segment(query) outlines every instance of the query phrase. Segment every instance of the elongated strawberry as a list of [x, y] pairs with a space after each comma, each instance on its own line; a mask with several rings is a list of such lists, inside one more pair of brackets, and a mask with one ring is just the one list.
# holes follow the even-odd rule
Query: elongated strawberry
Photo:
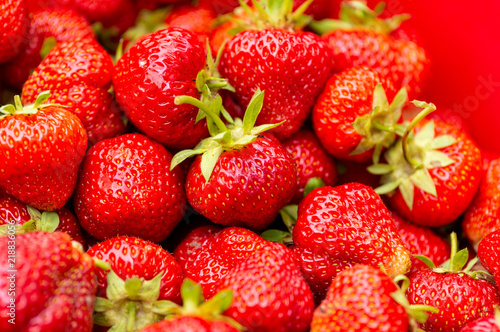
[[185, 195], [182, 185], [181, 169], [176, 169], [170, 172], [169, 168], [172, 156], [161, 144], [140, 134], [128, 134], [115, 138], [101, 141], [89, 150], [82, 164], [74, 199], [75, 212], [83, 228], [92, 235], [100, 240], [107, 239], [120, 235], [136, 236], [154, 242], [159, 242], [166, 238], [179, 222], [185, 211]]
[[50, 89], [52, 93], [49, 102], [58, 103], [69, 107], [72, 112], [78, 116], [87, 131], [90, 145], [95, 144], [99, 139], [112, 137], [125, 133], [125, 124], [121, 121], [113, 122], [113, 130], [108, 129], [103, 137], [102, 132], [96, 129], [101, 123], [106, 122], [110, 119], [115, 118], [116, 109], [112, 106], [112, 96], [108, 91], [111, 86], [112, 64], [111, 58], [99, 44], [92, 38], [85, 38], [58, 43], [34, 71], [23, 87], [22, 100], [27, 103], [35, 101], [36, 97], [40, 92]]
[[[402, 241], [393, 222], [390, 214], [380, 198], [371, 188], [361, 184], [353, 183], [332, 188], [328, 187], [323, 187], [316, 189], [306, 196], [299, 206], [297, 221], [293, 229], [293, 240], [297, 259], [303, 274], [318, 298], [324, 297], [327, 289], [333, 278], [343, 270], [356, 264], [365, 264], [377, 267], [382, 264], [391, 277], [408, 272], [410, 268], [410, 253]], [[325, 267], [316, 269], [319, 265]]]
[[499, 185], [500, 177], [500, 159], [497, 158], [489, 162], [480, 185], [476, 196], [471, 204], [466, 210], [463, 223], [463, 229], [465, 234], [471, 243], [476, 247], [481, 240], [490, 233], [500, 228], [500, 220], [499, 216], [500, 206], [500, 189]]
[[50, 95], [48, 92], [40, 94], [33, 105], [22, 105], [19, 96], [15, 96], [15, 105], [7, 105], [0, 108], [0, 181], [8, 194], [37, 209], [51, 211], [62, 208], [71, 196], [75, 187], [78, 169], [86, 150], [87, 144], [87, 135], [79, 119], [68, 110], [57, 105], [45, 104]]
[[496, 281], [497, 285], [500, 285], [500, 229], [490, 233], [484, 238], [479, 242], [478, 249], [478, 255], [482, 265], [490, 272], [492, 273]]
[[0, 261], [0, 289], [4, 295], [0, 297], [0, 329], [6, 332], [29, 331], [63, 331], [90, 332], [92, 328], [92, 317], [96, 287], [94, 267], [94, 262], [90, 257], [74, 247], [69, 235], [61, 232], [50, 233], [40, 232], [35, 232], [9, 237], [0, 237], [0, 250], [5, 253], [5, 258]]
[[[388, 164], [380, 164], [369, 168], [374, 174], [383, 174], [381, 180], [382, 186], [375, 191], [380, 194], [388, 193], [391, 206], [404, 218], [419, 225], [430, 227], [437, 227], [449, 224], [459, 217], [465, 210], [472, 200], [477, 190], [482, 176], [481, 153], [477, 146], [467, 134], [450, 124], [443, 122], [421, 119], [427, 114], [435, 109], [435, 105], [422, 102], [414, 101], [414, 104], [425, 109], [412, 122], [407, 128], [403, 137], [383, 155]], [[415, 134], [411, 133], [415, 127]]]
[[403, 89], [395, 96], [393, 102], [389, 104], [384, 88], [390, 90], [390, 95], [394, 95], [393, 87], [382, 80], [375, 70], [365, 67], [353, 67], [333, 76], [327, 83], [325, 89], [318, 99], [313, 111], [313, 127], [321, 143], [329, 153], [340, 159], [352, 159], [363, 162], [372, 159], [377, 163], [382, 150], [389, 147], [396, 139], [396, 126], [401, 117], [402, 108], [407, 101], [407, 92]]
[[0, 30], [0, 64], [14, 58], [18, 54], [21, 49], [21, 45], [23, 41], [25, 33], [29, 25], [28, 10], [25, 0], [5, 0], [0, 3], [0, 26], [2, 27]]
[[128, 237], [117, 237], [98, 244], [91, 248], [87, 253], [97, 261], [100, 268], [96, 269], [97, 283], [97, 296], [94, 321], [101, 326], [127, 327], [128, 331], [137, 331], [148, 325], [159, 321], [166, 316], [161, 311], [154, 309], [167, 302], [181, 303], [180, 290], [183, 277], [182, 270], [173, 257], [159, 246], [138, 238]]

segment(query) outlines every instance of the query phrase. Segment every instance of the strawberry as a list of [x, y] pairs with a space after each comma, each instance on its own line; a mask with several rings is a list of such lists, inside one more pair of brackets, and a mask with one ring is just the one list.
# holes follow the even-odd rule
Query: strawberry
[[482, 176], [481, 153], [477, 146], [467, 134], [450, 124], [444, 122], [421, 119], [427, 114], [435, 109], [434, 105], [423, 102], [413, 101], [415, 105], [424, 109], [412, 122], [407, 128], [402, 138], [383, 155], [388, 164], [381, 164], [373, 166], [369, 170], [375, 174], [383, 174], [381, 180], [382, 186], [375, 190], [380, 194], [389, 194], [388, 199], [394, 210], [407, 220], [422, 226], [437, 227], [449, 224], [460, 216], [473, 199]]
[[5, 0], [0, 3], [0, 60], [0, 64], [16, 57], [20, 50], [29, 23], [28, 10], [24, 0]]
[[457, 331], [470, 322], [481, 317], [493, 314], [494, 306], [500, 304], [500, 294], [497, 287], [492, 283], [479, 277], [484, 272], [478, 271], [472, 272], [471, 268], [477, 262], [477, 258], [470, 262], [464, 270], [463, 268], [468, 259], [468, 249], [457, 252], [457, 241], [456, 234], [452, 232], [451, 241], [451, 253], [449, 261], [437, 268], [428, 258], [425, 263], [432, 269], [420, 270], [412, 273], [408, 276], [410, 284], [406, 292], [407, 297], [410, 304], [425, 304], [437, 308], [439, 312], [429, 314], [429, 319], [420, 327], [427, 332], [442, 331]]
[[[113, 79], [113, 85], [116, 92], [116, 98], [130, 120], [137, 128], [149, 136], [170, 148], [179, 149], [191, 148], [209, 134], [204, 120], [197, 122], [198, 108], [191, 105], [177, 105], [174, 101], [176, 97], [183, 95], [199, 98], [204, 102], [212, 98], [212, 92], [228, 86], [217, 77], [216, 64], [209, 54], [207, 61], [206, 51], [196, 35], [182, 28], [170, 27], [145, 36], [130, 48], [116, 64]], [[206, 84], [208, 90], [202, 90]], [[204, 69], [207, 62], [208, 70]]]
[[[290, 12], [292, 8], [291, 0], [268, 1], [255, 2], [258, 9], [264, 7], [267, 11], [266, 18], [261, 21], [254, 20], [251, 26], [255, 28], [238, 33], [227, 45], [223, 51], [220, 66], [221, 73], [235, 89], [239, 102], [243, 107], [247, 106], [257, 89], [266, 90], [266, 98], [261, 116], [257, 119], [257, 124], [275, 123], [284, 121], [283, 125], [273, 129], [271, 133], [281, 140], [288, 138], [299, 130], [312, 108], [317, 97], [321, 91], [331, 72], [331, 52], [325, 42], [312, 33], [295, 31], [301, 26], [297, 24], [298, 17], [304, 8], [298, 9], [294, 14]], [[249, 9], [250, 18], [257, 15]]]
[[97, 283], [97, 296], [94, 320], [98, 326], [114, 326], [115, 330], [121, 326], [127, 326], [129, 331], [137, 331], [146, 326], [161, 320], [166, 316], [153, 308], [167, 302], [181, 303], [180, 291], [183, 275], [180, 266], [170, 254], [159, 246], [138, 238], [126, 237], [116, 237], [100, 243], [89, 249], [88, 255], [97, 260], [97, 265], [102, 268], [96, 269]]
[[172, 168], [189, 157], [200, 154], [190, 166], [186, 180], [186, 195], [191, 206], [197, 211], [213, 222], [227, 226], [241, 226], [258, 230], [264, 229], [273, 221], [280, 211], [294, 196], [297, 182], [295, 163], [276, 138], [263, 132], [280, 124], [265, 125], [253, 127], [263, 106], [264, 92], [257, 91], [248, 107], [243, 120], [237, 118], [228, 128], [210, 108], [221, 109], [222, 99], [218, 95], [208, 107], [187, 96], [176, 99], [178, 103], [187, 102], [200, 106], [209, 117], [212, 136], [200, 142], [194, 149], [178, 152], [172, 161]]
[[297, 168], [297, 189], [291, 203], [299, 203], [304, 196], [304, 190], [309, 180], [316, 178], [321, 179], [325, 185], [331, 186], [335, 185], [337, 176], [337, 170], [335, 162], [326, 152], [322, 147], [313, 133], [307, 130], [303, 129], [287, 140], [283, 142], [283, 146], [295, 161]]
[[462, 328], [459, 332], [500, 332], [500, 315], [496, 310], [494, 315], [487, 316], [483, 317], [471, 322]]
[[323, 34], [322, 38], [326, 41], [333, 51], [333, 66], [336, 73], [352, 67], [367, 66], [376, 70], [385, 81], [390, 81], [396, 90], [406, 87], [411, 100], [420, 93], [423, 79], [426, 73], [429, 62], [423, 49], [411, 40], [394, 38], [391, 33], [399, 28], [400, 24], [407, 19], [409, 15], [401, 14], [384, 20], [378, 17], [384, 7], [379, 6], [373, 11], [363, 1], [347, 1], [342, 3], [340, 15], [340, 20], [325, 20], [311, 25], [316, 32]]
[[159, 242], [166, 238], [180, 221], [185, 211], [185, 194], [182, 186], [180, 170], [168, 171], [172, 156], [161, 144], [140, 134], [128, 134], [119, 137], [105, 140], [98, 143], [89, 150], [83, 161], [75, 191], [74, 204], [76, 214], [83, 228], [89, 233], [98, 239], [107, 239], [120, 235], [136, 236], [154, 242]]
[[499, 216], [500, 206], [500, 189], [499, 185], [500, 179], [500, 157], [489, 162], [486, 170], [482, 179], [476, 196], [471, 204], [467, 209], [464, 216], [463, 227], [464, 232], [470, 242], [476, 247], [481, 240], [490, 233], [500, 228], [500, 220]]
[[13, 197], [7, 195], [3, 196], [0, 193], [0, 234], [7, 235], [11, 225], [16, 224], [16, 234], [34, 231], [54, 232], [55, 231], [68, 233], [72, 239], [84, 245], [84, 241], [81, 228], [76, 218], [71, 211], [64, 207], [54, 212], [41, 212], [19, 201]]
[[412, 255], [411, 260], [411, 272], [428, 268], [421, 260], [417, 259], [414, 255], [424, 256], [432, 260], [435, 264], [440, 265], [450, 258], [450, 244], [437, 235], [430, 229], [412, 224], [406, 221], [395, 213], [392, 213], [393, 221], [403, 242], [410, 251]]
[[4, 75], [4, 79], [8, 85], [16, 89], [21, 89], [24, 83], [33, 71], [47, 54], [50, 49], [48, 47], [55, 43], [82, 38], [92, 38], [94, 35], [91, 27], [88, 21], [82, 15], [70, 10], [44, 10], [36, 13], [32, 15], [29, 27], [20, 52], [14, 59], [6, 63], [2, 68]]
[[[407, 95], [404, 89], [398, 93], [390, 105], [384, 90], [383, 82], [375, 70], [366, 67], [354, 67], [331, 77], [327, 83], [325, 89], [318, 99], [314, 108], [312, 116], [314, 129], [322, 144], [329, 153], [340, 159], [353, 159], [361, 162], [373, 159], [377, 164], [382, 149], [387, 148], [395, 141], [396, 136], [394, 128], [400, 119], [402, 110], [407, 100]], [[392, 87], [385, 84], [385, 87], [392, 91]]]
[[183, 316], [173, 319], [165, 320], [153, 325], [151, 325], [141, 330], [140, 332], [160, 332], [164, 331], [175, 332], [236, 332], [240, 331], [234, 327], [223, 321], [217, 321], [217, 320], [208, 322], [202, 318], [195, 316]]
[[201, 43], [205, 45], [213, 29], [214, 22], [217, 16], [215, 12], [208, 6], [195, 6], [187, 4], [189, 5], [183, 5], [175, 6], [167, 17], [165, 21], [166, 24], [171, 27], [180, 27], [190, 31], [197, 35]]
[[487, 270], [492, 273], [498, 286], [500, 283], [500, 229], [490, 233], [484, 238], [479, 243], [477, 252], [482, 265]]
[[89, 332], [92, 328], [92, 317], [96, 287], [94, 267], [94, 263], [90, 257], [74, 247], [69, 235], [59, 232], [52, 233], [36, 232], [13, 236], [11, 233], [8, 237], [0, 237], [0, 250], [5, 253], [5, 258], [0, 261], [0, 289], [4, 295], [0, 298], [1, 310], [0, 329], [5, 332], [26, 331], [62, 331]]
[[378, 195], [369, 187], [356, 183], [333, 187], [322, 187], [314, 190], [301, 201], [298, 211], [298, 218], [293, 230], [294, 253], [301, 269], [317, 299], [324, 297], [331, 280], [343, 270], [356, 264], [365, 264], [377, 267], [382, 264], [391, 277], [408, 272], [411, 264], [409, 251], [402, 241], [393, 222], [389, 212]]
[[111, 58], [99, 44], [92, 38], [85, 38], [58, 43], [34, 71], [24, 85], [22, 96], [24, 102], [28, 103], [33, 102], [39, 93], [50, 89], [52, 93], [49, 101], [67, 106], [78, 116], [87, 131], [91, 146], [103, 137], [103, 132], [96, 129], [113, 117], [117, 121], [112, 124], [112, 128], [105, 128], [107, 134], [104, 139], [125, 133], [125, 125], [115, 114], [116, 110], [112, 104], [112, 97], [108, 91], [111, 86], [112, 62]]
[[0, 182], [8, 194], [37, 209], [51, 211], [62, 208], [68, 200], [72, 193], [76, 183], [78, 169], [86, 150], [87, 144], [87, 138], [85, 130], [77, 117], [69, 111], [59, 106], [44, 103], [51, 95], [46, 92], [39, 95], [34, 104], [23, 107], [19, 96], [15, 96], [15, 106], [7, 105], [0, 108]]
[[422, 309], [428, 311], [433, 309], [428, 307], [422, 308], [413, 308], [409, 306], [403, 293], [384, 272], [371, 266], [358, 264], [341, 272], [334, 280], [329, 288], [326, 298], [314, 312], [311, 328], [311, 332], [330, 331], [390, 331], [397, 332], [414, 330], [416, 319], [426, 320], [427, 316]]

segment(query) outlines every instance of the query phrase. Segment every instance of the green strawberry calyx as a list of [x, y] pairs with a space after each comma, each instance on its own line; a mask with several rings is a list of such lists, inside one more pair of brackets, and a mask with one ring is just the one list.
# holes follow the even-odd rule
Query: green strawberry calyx
[[406, 89], [402, 88], [396, 95], [390, 105], [384, 90], [381, 84], [377, 84], [373, 94], [373, 98], [372, 111], [368, 114], [358, 117], [353, 124], [354, 130], [363, 137], [360, 143], [351, 153], [351, 155], [361, 154], [374, 148], [373, 157], [373, 163], [378, 164], [380, 157], [383, 148], [388, 148], [393, 144], [396, 139], [396, 135], [403, 136], [406, 128], [403, 124], [398, 124], [402, 114], [402, 110], [408, 100], [408, 95]]
[[37, 97], [34, 104], [24, 105], [22, 104], [21, 99], [19, 95], [14, 96], [14, 105], [10, 104], [2, 106], [0, 109], [0, 120], [9, 116], [16, 115], [31, 115], [35, 114], [40, 110], [47, 107], [53, 106], [62, 107], [66, 107], [58, 104], [48, 103], [45, 102], [50, 98], [50, 91], [43, 91]]
[[374, 190], [380, 195], [385, 194], [392, 195], [398, 188], [408, 208], [412, 210], [413, 206], [415, 187], [416, 187], [429, 194], [437, 197], [437, 193], [434, 181], [431, 176], [428, 170], [436, 168], [444, 168], [456, 162], [447, 156], [444, 152], [438, 151], [456, 143], [456, 139], [449, 135], [435, 136], [435, 125], [433, 121], [429, 121], [418, 133], [414, 134], [413, 129], [422, 119], [436, 109], [434, 105], [419, 101], [413, 101], [413, 104], [423, 109], [413, 120], [407, 127], [402, 138], [398, 139], [394, 145], [383, 154], [388, 164], [380, 163], [368, 167], [368, 171], [377, 175], [382, 175], [381, 180], [381, 186]]
[[[27, 208], [30, 215], [31, 219], [21, 225], [15, 224], [15, 233], [20, 234], [37, 231], [50, 232], [54, 232], [59, 225], [60, 221], [58, 214], [55, 212], [41, 212], [28, 205]], [[0, 235], [8, 235], [11, 225], [0, 225]]]
[[[186, 159], [196, 155], [202, 155], [201, 160], [201, 170], [206, 182], [209, 181], [214, 168], [219, 158], [223, 152], [238, 149], [252, 142], [262, 133], [283, 123], [259, 125], [261, 126], [254, 126], [259, 114], [262, 109], [264, 100], [264, 92], [258, 89], [255, 93], [250, 102], [245, 113], [243, 120], [237, 118], [233, 120], [222, 107], [222, 98], [218, 94], [211, 100], [207, 100], [207, 105], [195, 98], [187, 96], [182, 96], [175, 99], [176, 104], [188, 103], [200, 108], [207, 115], [207, 124], [211, 137], [204, 139], [193, 149], [184, 150], [177, 153], [173, 158], [171, 162], [171, 170]], [[220, 111], [229, 123], [227, 127], [218, 115]]]
[[410, 18], [410, 14], [399, 14], [386, 19], [382, 19], [379, 17], [385, 9], [386, 3], [381, 1], [374, 9], [370, 9], [367, 5], [365, 1], [345, 1], [342, 2], [338, 20], [334, 19], [326, 19], [319, 21], [312, 21], [309, 25], [315, 32], [321, 35], [336, 30], [347, 30], [364, 29], [376, 31], [381, 33], [388, 34], [398, 29], [402, 23]]

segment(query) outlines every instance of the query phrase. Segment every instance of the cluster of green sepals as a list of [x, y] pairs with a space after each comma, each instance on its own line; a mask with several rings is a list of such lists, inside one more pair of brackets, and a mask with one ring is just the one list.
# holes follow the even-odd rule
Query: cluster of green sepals
[[37, 97], [34, 104], [26, 105], [23, 106], [21, 99], [19, 95], [14, 96], [14, 104], [8, 104], [0, 107], [0, 120], [9, 116], [16, 115], [32, 115], [37, 113], [41, 109], [52, 106], [66, 107], [58, 104], [45, 103], [50, 97], [50, 91], [42, 91]]
[[[27, 208], [29, 214], [31, 218], [30, 220], [21, 225], [15, 225], [16, 231], [15, 229], [16, 234], [21, 234], [29, 232], [39, 231], [48, 232], [54, 232], [59, 225], [60, 221], [58, 214], [55, 212], [41, 212], [34, 208], [28, 205]], [[0, 235], [7, 235], [9, 232], [10, 225], [0, 225]]]

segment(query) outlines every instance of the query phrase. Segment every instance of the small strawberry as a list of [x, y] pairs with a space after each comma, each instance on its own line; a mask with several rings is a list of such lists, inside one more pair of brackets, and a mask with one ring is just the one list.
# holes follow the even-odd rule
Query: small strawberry
[[128, 134], [122, 136], [101, 141], [90, 149], [85, 157], [81, 167], [74, 197], [75, 212], [83, 228], [89, 233], [98, 239], [107, 239], [120, 235], [136, 236], [154, 242], [159, 242], [166, 238], [182, 218], [185, 210], [185, 195], [182, 185], [181, 169], [169, 170], [172, 155], [159, 143], [139, 134]]
[[421, 324], [421, 328], [428, 332], [441, 331], [457, 331], [462, 327], [480, 317], [492, 315], [494, 311], [494, 306], [500, 304], [500, 294], [497, 287], [492, 283], [479, 277], [484, 271], [470, 271], [477, 259], [472, 260], [464, 270], [463, 268], [468, 259], [468, 249], [457, 252], [457, 239], [454, 232], [451, 237], [451, 253], [449, 261], [437, 268], [428, 258], [426, 262], [431, 269], [417, 271], [409, 274], [410, 285], [406, 292], [409, 303], [417, 305], [422, 304], [429, 305], [437, 308], [439, 312], [429, 314], [429, 318], [425, 323]]
[[88, 255], [97, 260], [97, 264], [100, 268], [96, 269], [97, 283], [97, 296], [94, 320], [97, 325], [108, 326], [118, 329], [127, 327], [127, 331], [137, 331], [146, 326], [159, 321], [166, 316], [157, 308], [166, 303], [180, 303], [181, 299], [180, 292], [183, 275], [180, 266], [170, 254], [159, 246], [138, 238], [126, 237], [117, 237], [98, 244], [88, 250]]
[[7, 105], [0, 108], [0, 182], [8, 194], [37, 209], [51, 211], [62, 208], [66, 203], [72, 194], [76, 184], [78, 168], [84, 156], [87, 145], [87, 136], [81, 122], [74, 114], [58, 105], [50, 104], [44, 104], [51, 95], [47, 91], [38, 96], [33, 105], [22, 106], [19, 96], [15, 96], [15, 105]]
[[500, 157], [489, 162], [483, 177], [476, 196], [471, 204], [467, 209], [464, 216], [463, 227], [464, 232], [470, 242], [476, 247], [481, 240], [490, 233], [500, 228], [500, 219], [499, 215], [500, 211]]
[[213, 29], [215, 20], [217, 16], [215, 12], [208, 6], [196, 6], [187, 4], [189, 5], [183, 5], [175, 6], [166, 18], [165, 23], [171, 27], [179, 27], [190, 31], [197, 35], [201, 43], [205, 45]]
[[394, 98], [393, 103], [389, 104], [384, 88], [388, 88], [392, 95], [392, 87], [385, 84], [376, 71], [367, 67], [353, 67], [331, 77], [315, 105], [312, 116], [314, 129], [318, 138], [329, 153], [340, 159], [353, 159], [361, 162], [373, 159], [376, 164], [383, 148], [388, 148], [396, 139], [396, 126], [401, 117], [402, 109], [407, 100], [406, 90], [402, 89]]
[[7, 235], [13, 224], [16, 224], [16, 234], [21, 234], [27, 232], [36, 231], [53, 232], [55, 231], [68, 233], [74, 241], [85, 244], [82, 233], [81, 227], [73, 213], [69, 210], [65, 208], [52, 212], [41, 212], [19, 201], [13, 197], [7, 195], [3, 196], [0, 193], [0, 235]]
[[[311, 33], [297, 31], [303, 22], [298, 22], [305, 7], [301, 7], [292, 13], [292, 0], [280, 0], [271, 2], [265, 1], [254, 1], [254, 7], [264, 9], [267, 13], [255, 13], [248, 7], [248, 16], [253, 18], [250, 30], [240, 32], [228, 43], [223, 52], [220, 65], [221, 73], [235, 89], [240, 103], [244, 108], [249, 104], [253, 95], [258, 89], [266, 91], [266, 99], [262, 113], [256, 124], [276, 123], [284, 121], [283, 125], [272, 130], [271, 133], [281, 140], [288, 138], [299, 130], [312, 108], [316, 99], [331, 73], [331, 51], [323, 40]], [[259, 15], [264, 17], [258, 20]]]
[[497, 310], [495, 310], [495, 314], [493, 315], [483, 317], [471, 322], [462, 328], [459, 332], [500, 332], [500, 312]]
[[[91, 146], [103, 137], [102, 132], [95, 129], [102, 123], [115, 116], [116, 109], [112, 106], [112, 95], [107, 91], [111, 88], [112, 62], [110, 55], [92, 38], [85, 38], [58, 43], [35, 70], [26, 82], [23, 88], [22, 98], [25, 103], [34, 102], [40, 92], [50, 89], [52, 93], [49, 101], [67, 106], [81, 121], [87, 131]], [[106, 130], [109, 135], [103, 138], [107, 138], [125, 133], [125, 126], [123, 122], [116, 122], [114, 130]]]
[[492, 273], [496, 281], [497, 285], [500, 285], [500, 229], [490, 233], [479, 242], [478, 248], [477, 252], [482, 265], [488, 271]]
[[29, 24], [28, 9], [25, 0], [5, 0], [0, 3], [0, 64], [8, 61], [16, 57], [19, 52]]
[[294, 197], [291, 202], [298, 204], [304, 196], [304, 190], [309, 180], [316, 178], [321, 179], [324, 185], [331, 186], [335, 185], [337, 177], [337, 170], [335, 162], [322, 147], [313, 133], [307, 130], [303, 129], [287, 140], [282, 143], [283, 147], [287, 150], [291, 157], [295, 160], [297, 168], [297, 189]]
[[[7, 332], [30, 331], [57, 331], [90, 332], [92, 328], [92, 317], [96, 287], [94, 267], [94, 262], [90, 257], [74, 247], [69, 235], [59, 232], [51, 233], [36, 232], [6, 237], [0, 237], [0, 250], [5, 253], [5, 258], [0, 261], [0, 290], [4, 295], [0, 297], [0, 330]], [[7, 260], [7, 252], [10, 256]]]
[[444, 122], [421, 119], [435, 109], [435, 105], [417, 101], [413, 101], [415, 105], [424, 109], [412, 122], [407, 128], [402, 138], [397, 141], [395, 145], [385, 152], [384, 156], [387, 163], [372, 166], [368, 169], [375, 174], [383, 174], [381, 180], [382, 186], [375, 190], [380, 194], [389, 194], [388, 199], [394, 210], [407, 220], [422, 226], [437, 227], [449, 224], [455, 220], [463, 213], [474, 197], [477, 190], [482, 176], [481, 153], [477, 146], [467, 134], [450, 124]]

